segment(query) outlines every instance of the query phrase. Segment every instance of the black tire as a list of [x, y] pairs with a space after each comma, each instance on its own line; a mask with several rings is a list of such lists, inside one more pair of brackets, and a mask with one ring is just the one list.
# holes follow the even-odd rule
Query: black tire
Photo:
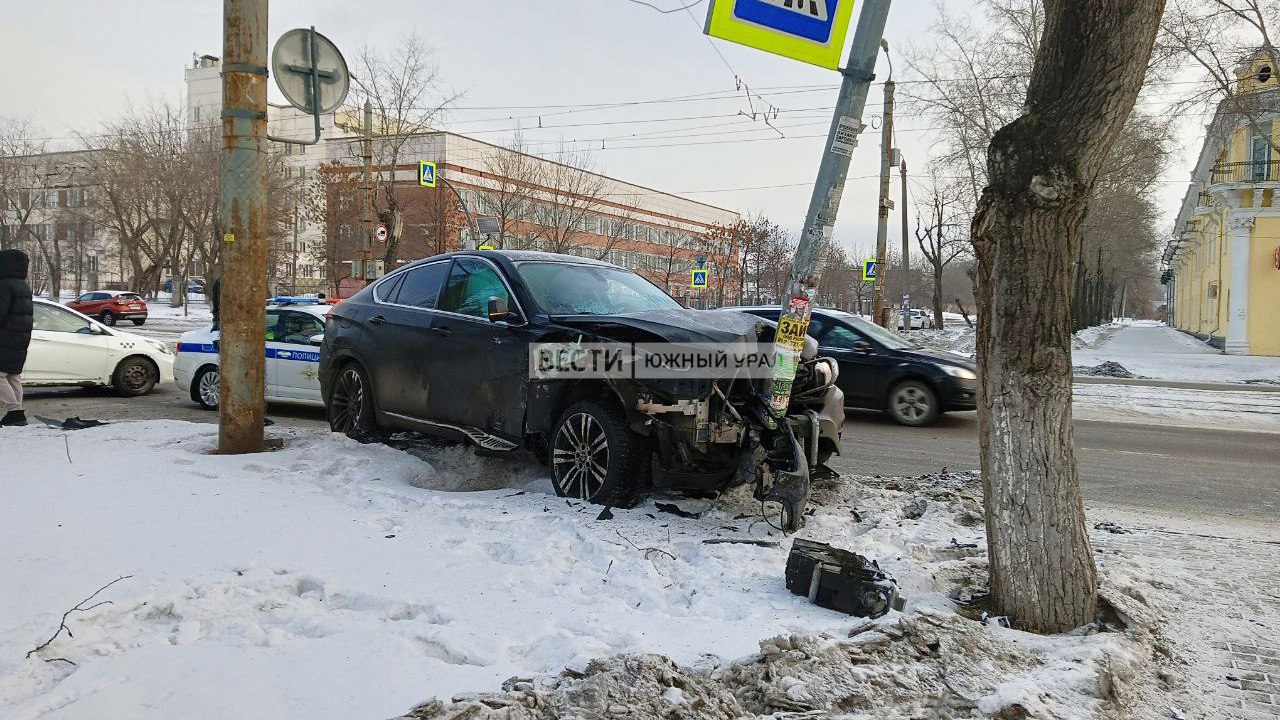
[[135, 356], [126, 358], [119, 363], [113, 374], [113, 385], [119, 395], [126, 397], [135, 397], [147, 394], [154, 388], [159, 379], [159, 370], [153, 362], [143, 357]]
[[100, 320], [103, 325], [110, 326], [114, 326], [116, 323], [115, 315], [110, 311], [103, 311], [100, 316]]
[[358, 362], [350, 362], [338, 368], [326, 408], [328, 420], [332, 431], [342, 433], [359, 442], [368, 444], [380, 441], [383, 435], [376, 423], [372, 391], [367, 374]]
[[131, 320], [132, 324], [136, 326], [142, 326], [145, 322], [147, 318], [135, 318]]
[[191, 391], [191, 398], [200, 405], [203, 409], [212, 411], [217, 410], [219, 402], [219, 386], [220, 378], [218, 368], [214, 366], [206, 366], [198, 371], [192, 380]]
[[630, 431], [620, 408], [586, 399], [572, 405], [564, 411], [553, 430], [548, 449], [548, 459], [556, 494], [612, 507], [629, 508], [637, 503], [645, 491], [651, 460], [651, 450], [646, 439]]
[[896, 422], [905, 426], [920, 427], [934, 424], [940, 413], [939, 403], [936, 394], [930, 386], [918, 380], [906, 380], [894, 386], [889, 393], [887, 411]]

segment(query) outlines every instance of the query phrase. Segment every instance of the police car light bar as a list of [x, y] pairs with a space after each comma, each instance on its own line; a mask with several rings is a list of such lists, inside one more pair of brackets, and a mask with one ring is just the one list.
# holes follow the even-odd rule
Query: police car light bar
[[267, 305], [292, 305], [315, 304], [321, 304], [325, 302], [318, 298], [312, 297], [276, 297], [267, 299]]

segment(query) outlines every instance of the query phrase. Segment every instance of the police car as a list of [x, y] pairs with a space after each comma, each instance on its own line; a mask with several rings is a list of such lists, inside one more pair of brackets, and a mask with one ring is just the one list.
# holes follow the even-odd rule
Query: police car
[[[282, 298], [270, 298], [265, 311], [266, 401], [315, 406], [323, 406], [318, 376], [319, 360], [319, 336], [323, 335], [327, 315], [333, 306], [314, 298]], [[211, 326], [182, 334], [172, 369], [176, 383], [205, 409], [216, 410], [219, 400], [219, 332]]]

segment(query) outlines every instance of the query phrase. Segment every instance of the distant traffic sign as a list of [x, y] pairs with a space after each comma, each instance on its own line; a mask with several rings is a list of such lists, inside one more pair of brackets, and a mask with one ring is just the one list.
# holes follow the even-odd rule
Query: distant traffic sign
[[691, 287], [694, 289], [705, 289], [708, 287], [709, 271], [704, 269], [696, 269], [691, 272]]
[[436, 187], [437, 173], [436, 163], [427, 161], [419, 161], [419, 178], [420, 186], [435, 188]]
[[704, 32], [709, 35], [829, 69], [836, 69], [840, 65], [855, 0], [711, 0]]
[[387, 241], [388, 235], [388, 227], [384, 224], [379, 224], [374, 232], [377, 240], [384, 243]]
[[878, 264], [875, 258], [865, 259], [863, 266], [862, 275], [863, 281], [875, 282], [877, 279]]
[[481, 251], [491, 251], [495, 249], [493, 245], [485, 243], [487, 244], [481, 244], [477, 249]]

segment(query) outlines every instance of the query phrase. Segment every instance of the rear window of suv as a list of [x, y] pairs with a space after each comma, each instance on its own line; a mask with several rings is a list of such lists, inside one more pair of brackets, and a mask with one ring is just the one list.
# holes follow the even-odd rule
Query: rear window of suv
[[115, 297], [118, 302], [141, 302], [144, 300], [139, 295], [130, 293], [123, 293]]

